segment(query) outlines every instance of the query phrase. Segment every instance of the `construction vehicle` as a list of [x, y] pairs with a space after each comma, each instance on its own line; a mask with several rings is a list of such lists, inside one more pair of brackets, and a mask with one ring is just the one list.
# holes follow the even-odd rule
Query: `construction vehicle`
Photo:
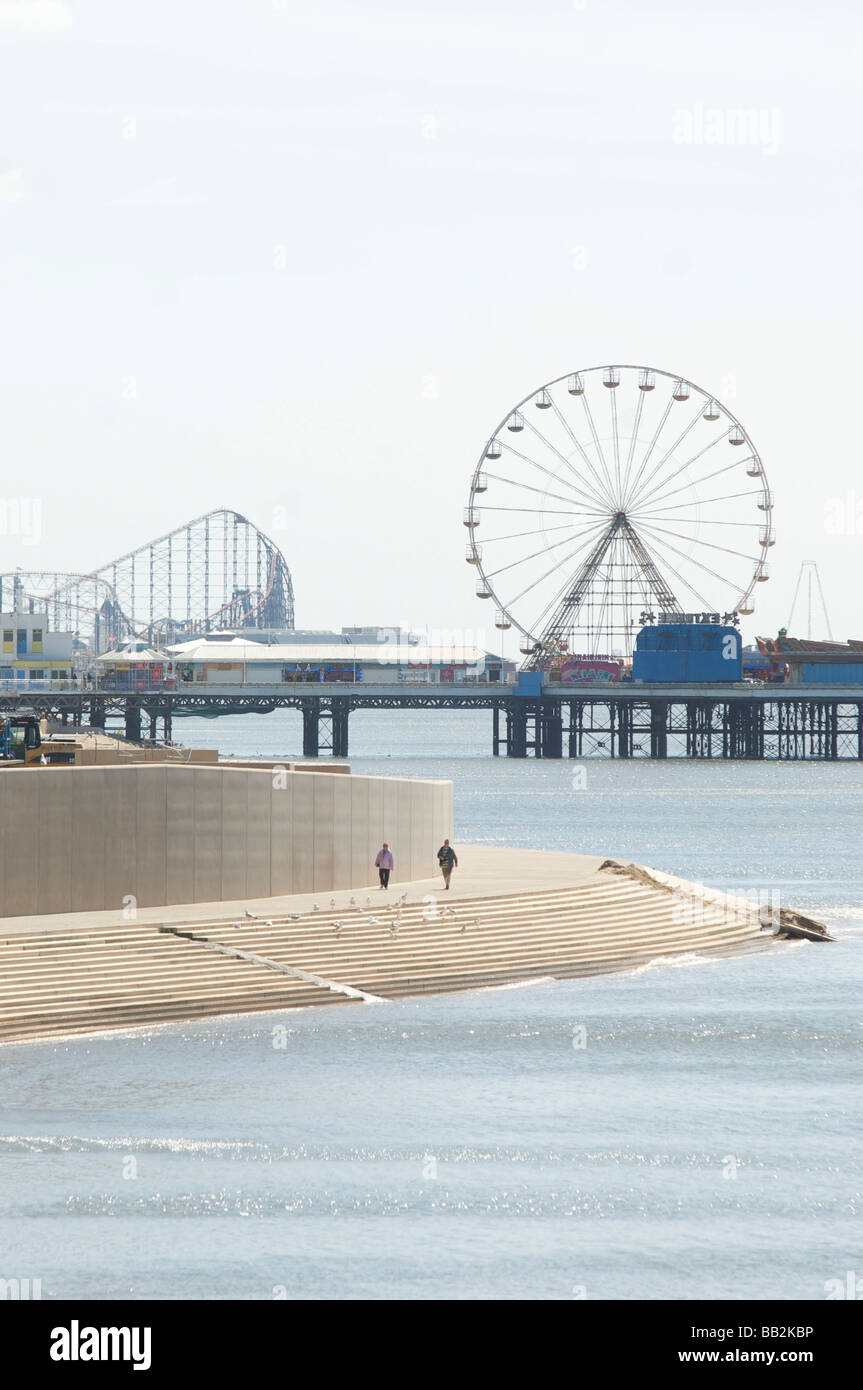
[[81, 745], [71, 738], [51, 738], [43, 740], [40, 727], [40, 720], [35, 711], [0, 711], [0, 767], [12, 765], [34, 766], [74, 764]]

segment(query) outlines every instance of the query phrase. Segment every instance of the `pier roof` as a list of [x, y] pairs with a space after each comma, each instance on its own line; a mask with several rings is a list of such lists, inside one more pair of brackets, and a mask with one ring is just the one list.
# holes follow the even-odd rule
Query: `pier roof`
[[416, 645], [412, 643], [381, 643], [267, 644], [235, 637], [228, 640], [219, 640], [204, 637], [174, 646], [169, 649], [174, 659], [190, 661], [313, 665], [323, 663], [345, 664], [410, 665], [474, 665], [485, 662], [489, 657], [507, 666], [513, 663], [473, 645]]

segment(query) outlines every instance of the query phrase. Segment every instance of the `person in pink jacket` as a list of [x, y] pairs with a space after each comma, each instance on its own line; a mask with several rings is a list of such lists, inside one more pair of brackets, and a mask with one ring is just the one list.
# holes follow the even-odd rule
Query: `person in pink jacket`
[[387, 842], [384, 842], [381, 849], [378, 853], [374, 862], [379, 871], [380, 885], [380, 889], [385, 891], [388, 887], [390, 873], [394, 866], [393, 856], [390, 850]]

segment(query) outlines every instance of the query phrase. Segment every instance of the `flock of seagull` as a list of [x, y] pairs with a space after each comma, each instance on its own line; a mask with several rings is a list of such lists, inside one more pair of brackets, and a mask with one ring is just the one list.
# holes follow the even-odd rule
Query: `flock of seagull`
[[[370, 897], [366, 897], [364, 908], [360, 906], [355, 896], [350, 896], [349, 907], [371, 925], [378, 926], [386, 926], [380, 917], [374, 916], [366, 917], [365, 913], [372, 910], [372, 901]], [[404, 892], [396, 902], [395, 915], [389, 922], [389, 933], [392, 938], [396, 938], [400, 929], [403, 908], [407, 901], [408, 893]], [[273, 927], [273, 922], [247, 910], [244, 917], [248, 921], [254, 921], [264, 927]], [[290, 920], [299, 921], [322, 910], [320, 904], [315, 901], [310, 913], [288, 913]], [[443, 906], [441, 910], [443, 916], [458, 921], [456, 912], [450, 906]], [[337, 920], [334, 925], [334, 936], [339, 937], [346, 924], [343, 920]], [[459, 929], [461, 934], [466, 933], [468, 923], [462, 919]], [[335, 898], [331, 898], [329, 905], [330, 911], [335, 911], [337, 906]], [[475, 918], [473, 924], [476, 928], [481, 925], [481, 918]], [[238, 929], [244, 924], [236, 921], [233, 926]]]

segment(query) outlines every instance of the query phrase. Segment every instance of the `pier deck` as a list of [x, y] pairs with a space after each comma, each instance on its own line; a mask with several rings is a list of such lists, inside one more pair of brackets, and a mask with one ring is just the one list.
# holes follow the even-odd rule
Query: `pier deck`
[[487, 710], [491, 712], [491, 752], [511, 757], [578, 758], [589, 756], [666, 758], [672, 757], [762, 760], [863, 760], [863, 687], [774, 685], [685, 685], [545, 686], [541, 697], [518, 694], [513, 686], [317, 684], [309, 685], [206, 685], [173, 690], [0, 692], [0, 708], [38, 707], [73, 726], [106, 729], [112, 720], [122, 725], [127, 738], [141, 739], [146, 718], [150, 737], [172, 738], [174, 718], [192, 715], [209, 717], [271, 712], [279, 708], [297, 708], [303, 719], [303, 757], [349, 756], [349, 715], [364, 710]]

